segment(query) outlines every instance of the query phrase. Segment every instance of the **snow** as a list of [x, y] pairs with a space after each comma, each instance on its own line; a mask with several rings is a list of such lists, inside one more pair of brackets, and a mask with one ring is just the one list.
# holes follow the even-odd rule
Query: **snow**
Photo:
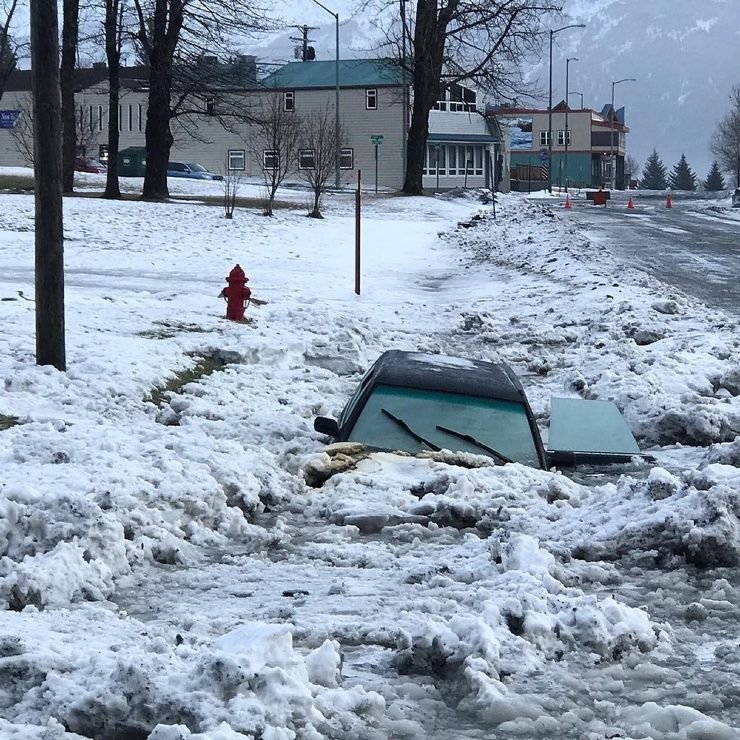
[[[68, 372], [33, 365], [33, 197], [0, 193], [0, 419], [18, 420], [0, 433], [0, 737], [28, 738], [130, 737], [197, 740], [428, 737], [724, 738], [738, 736], [738, 651], [734, 625], [740, 594], [735, 568], [740, 559], [740, 423], [738, 318], [707, 307], [630, 267], [557, 211], [558, 200], [500, 196], [496, 220], [474, 192], [462, 197], [365, 199], [362, 296], [354, 295], [352, 195], [329, 198], [324, 222], [305, 218], [301, 200], [270, 219], [244, 208], [226, 221], [220, 208], [193, 202], [158, 204], [65, 198]], [[613, 400], [656, 462], [571, 472], [544, 471], [476, 456], [327, 453], [312, 419], [338, 413], [371, 361], [390, 348], [509, 363], [519, 374], [545, 437], [551, 395]], [[246, 269], [256, 299], [244, 324], [225, 321], [219, 291], [236, 261]], [[303, 478], [308, 467], [334, 474], [314, 489]], [[194, 197], [212, 183], [179, 185]], [[439, 360], [439, 366], [454, 369], [470, 360]]]

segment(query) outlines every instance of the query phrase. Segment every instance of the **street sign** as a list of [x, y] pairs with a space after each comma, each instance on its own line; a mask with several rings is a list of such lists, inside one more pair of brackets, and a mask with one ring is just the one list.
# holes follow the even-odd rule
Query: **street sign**
[[542, 148], [539, 153], [539, 157], [540, 161], [544, 164], [548, 163], [549, 159], [549, 150], [545, 148]]
[[375, 135], [371, 135], [371, 143], [376, 146], [382, 144], [384, 139], [384, 135], [382, 134], [373, 134]]
[[21, 112], [18, 110], [0, 110], [0, 128], [7, 129], [15, 127]]

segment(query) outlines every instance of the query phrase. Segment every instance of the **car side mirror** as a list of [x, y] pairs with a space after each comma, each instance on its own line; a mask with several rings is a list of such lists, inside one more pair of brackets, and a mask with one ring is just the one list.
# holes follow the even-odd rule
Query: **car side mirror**
[[335, 439], [339, 437], [339, 427], [337, 422], [335, 419], [327, 417], [317, 417], [314, 421], [314, 429], [318, 432], [333, 437]]

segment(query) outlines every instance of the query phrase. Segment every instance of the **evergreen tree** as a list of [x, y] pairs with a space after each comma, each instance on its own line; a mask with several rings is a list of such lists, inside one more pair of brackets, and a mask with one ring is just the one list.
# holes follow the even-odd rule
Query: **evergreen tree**
[[713, 163], [704, 185], [705, 189], [713, 192], [725, 190], [726, 186], [724, 179], [720, 170], [718, 162], [715, 160]]
[[662, 190], [667, 188], [667, 171], [655, 149], [648, 158], [643, 170], [643, 175], [640, 186], [644, 189]]
[[674, 167], [669, 179], [669, 184], [671, 188], [677, 190], [692, 191], [696, 190], [697, 184], [697, 179], [695, 174], [688, 165], [685, 154], [682, 154], [680, 160]]

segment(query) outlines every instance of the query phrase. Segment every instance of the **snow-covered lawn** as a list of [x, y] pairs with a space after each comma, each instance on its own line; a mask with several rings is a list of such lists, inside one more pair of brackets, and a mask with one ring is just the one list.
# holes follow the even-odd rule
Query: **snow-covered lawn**
[[[68, 372], [34, 366], [33, 197], [0, 196], [0, 737], [203, 739], [424, 738], [736, 738], [740, 717], [736, 611], [740, 604], [740, 525], [740, 337], [738, 317], [717, 314], [631, 269], [578, 233], [554, 205], [502, 196], [496, 216], [472, 194], [462, 198], [369, 198], [365, 204], [362, 296], [353, 295], [354, 230], [351, 195], [329, 198], [324, 222], [305, 218], [300, 209], [278, 211], [272, 220], [242, 209], [227, 221], [219, 208], [195, 203], [150, 204], [82, 198], [65, 199]], [[659, 465], [565, 474], [513, 465], [470, 467], [377, 453], [315, 490], [304, 483], [303, 467], [324, 453], [312, 419], [337, 414], [365, 368], [388, 347], [508, 361], [521, 376], [545, 436], [550, 395], [613, 399]], [[219, 292], [236, 262], [246, 269], [255, 298], [247, 324], [227, 322]], [[161, 390], [194, 368], [194, 381]]]

